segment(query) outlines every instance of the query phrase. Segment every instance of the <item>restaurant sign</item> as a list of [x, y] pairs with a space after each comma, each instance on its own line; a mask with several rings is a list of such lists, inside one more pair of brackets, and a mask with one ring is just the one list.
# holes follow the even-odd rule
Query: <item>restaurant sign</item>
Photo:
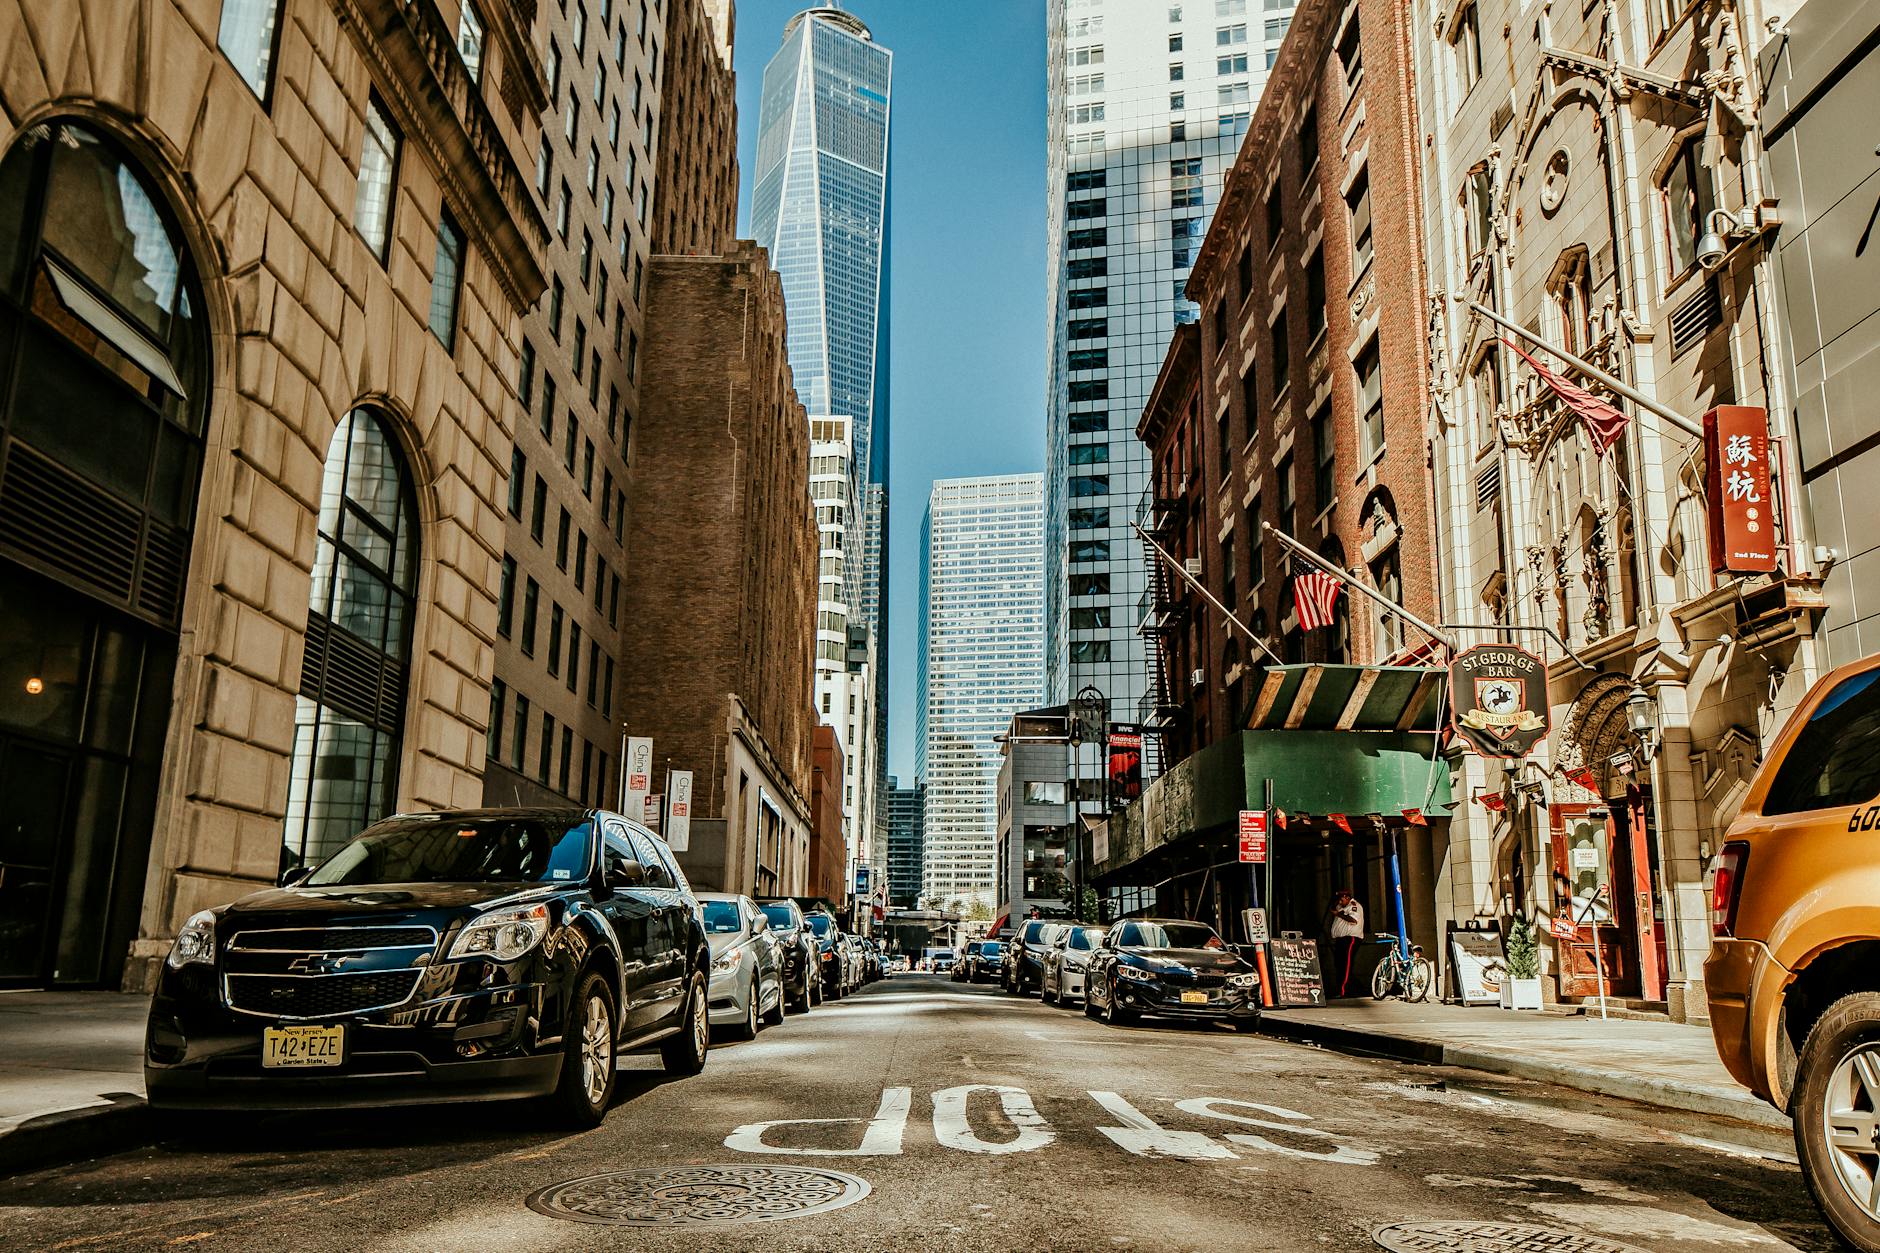
[[1546, 669], [1542, 660], [1521, 647], [1502, 644], [1480, 644], [1457, 653], [1449, 667], [1453, 730], [1474, 751], [1489, 758], [1525, 758], [1549, 730]]

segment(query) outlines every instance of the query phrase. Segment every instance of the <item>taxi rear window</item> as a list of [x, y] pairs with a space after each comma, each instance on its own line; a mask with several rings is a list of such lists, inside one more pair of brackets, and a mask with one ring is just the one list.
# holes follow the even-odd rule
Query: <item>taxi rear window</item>
[[1791, 745], [1773, 780], [1761, 812], [1776, 815], [1870, 803], [1880, 792], [1880, 668], [1854, 675], [1842, 681], [1821, 701]]

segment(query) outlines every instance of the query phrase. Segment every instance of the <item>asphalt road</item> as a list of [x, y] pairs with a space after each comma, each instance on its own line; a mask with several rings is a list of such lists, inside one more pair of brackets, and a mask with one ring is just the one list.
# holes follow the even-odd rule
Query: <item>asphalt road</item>
[[[650, 1248], [685, 1250], [1071, 1249], [1366, 1250], [1377, 1227], [1399, 1221], [1473, 1220], [1547, 1226], [1648, 1250], [1830, 1250], [1783, 1139], [1740, 1124], [1675, 1114], [1498, 1077], [1350, 1057], [1205, 1026], [1109, 1028], [1079, 1014], [924, 975], [902, 975], [766, 1031], [754, 1042], [716, 1046], [702, 1076], [669, 1082], [651, 1058], [623, 1060], [621, 1099], [602, 1128], [574, 1136], [539, 1131], [526, 1108], [500, 1105], [264, 1119], [226, 1145], [170, 1144], [0, 1181], [0, 1249], [253, 1249], [279, 1253]], [[703, 1166], [815, 1168], [860, 1178], [869, 1192], [841, 1208], [756, 1225], [627, 1227], [550, 1218], [526, 1204], [539, 1189], [613, 1170]], [[708, 1186], [678, 1191], [681, 1203], [722, 1195]]]

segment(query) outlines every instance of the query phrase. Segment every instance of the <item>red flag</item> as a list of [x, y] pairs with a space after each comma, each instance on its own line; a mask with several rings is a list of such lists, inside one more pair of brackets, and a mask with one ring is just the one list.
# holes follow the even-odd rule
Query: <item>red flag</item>
[[1293, 579], [1296, 614], [1302, 631], [1332, 625], [1334, 602], [1344, 582], [1328, 572], [1314, 569]]
[[1603, 457], [1618, 440], [1629, 420], [1619, 409], [1565, 379], [1539, 362], [1511, 340], [1503, 338], [1502, 342], [1529, 364], [1546, 384], [1582, 419], [1599, 456]]
[[1492, 812], [1503, 812], [1506, 807], [1506, 798], [1500, 792], [1488, 792], [1484, 791], [1475, 793], [1473, 799], [1484, 808]]
[[1347, 833], [1352, 833], [1352, 827], [1347, 815], [1339, 813], [1329, 815], [1330, 822]]
[[1589, 768], [1582, 766], [1564, 770], [1565, 777], [1574, 784], [1590, 791], [1597, 791], [1597, 779]]
[[1418, 826], [1428, 826], [1427, 818], [1420, 808], [1409, 808], [1401, 811], [1409, 825]]
[[1288, 824], [1288, 818], [1284, 810], [1275, 809], [1274, 812], [1275, 825], [1281, 829], [1285, 829]]

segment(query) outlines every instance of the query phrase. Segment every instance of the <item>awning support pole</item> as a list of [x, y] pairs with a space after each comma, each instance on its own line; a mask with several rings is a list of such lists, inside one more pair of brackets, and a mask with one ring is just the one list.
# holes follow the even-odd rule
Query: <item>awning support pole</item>
[[1397, 842], [1394, 832], [1386, 826], [1385, 832], [1389, 845], [1388, 870], [1397, 937], [1397, 948], [1400, 956], [1406, 964], [1405, 986], [1408, 987], [1408, 963], [1410, 959], [1410, 946], [1403, 898]]
[[1453, 652], [1459, 651], [1454, 639], [1366, 585], [1351, 572], [1338, 568], [1288, 535], [1274, 528], [1270, 522], [1262, 521], [1261, 529], [1272, 536], [1283, 546], [1321, 570], [1332, 574], [1349, 587], [1367, 597], [1389, 612], [1395, 614]]

